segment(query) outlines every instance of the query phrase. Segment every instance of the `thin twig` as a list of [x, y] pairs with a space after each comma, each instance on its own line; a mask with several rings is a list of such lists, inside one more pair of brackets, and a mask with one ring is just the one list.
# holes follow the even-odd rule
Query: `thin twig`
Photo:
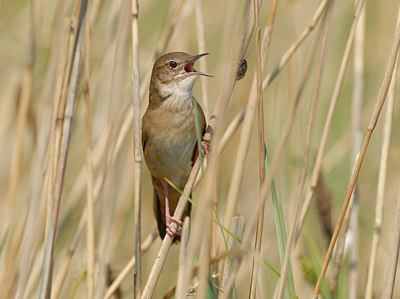
[[[205, 35], [205, 30], [203, 13], [202, 4], [202, 0], [195, 0], [195, 9], [197, 29], [197, 33], [196, 33], [198, 45], [199, 53], [203, 53], [207, 52], [206, 50]], [[208, 81], [206, 77], [202, 76], [201, 75], [200, 79], [202, 95], [202, 101], [201, 101], [206, 119], [209, 119], [210, 115], [208, 91]], [[206, 60], [200, 58], [199, 65], [200, 63], [200, 68], [202, 72], [207, 72], [206, 64]]]
[[[394, 287], [396, 279], [397, 269], [399, 257], [400, 243], [400, 188], [399, 189], [396, 201], [396, 210], [394, 216], [395, 222], [393, 226], [393, 231], [392, 235], [390, 239], [390, 252], [388, 260], [388, 266], [386, 270], [386, 277], [382, 295], [380, 299], [389, 299], [393, 298], [394, 291]], [[398, 185], [400, 186], [400, 181]]]
[[[263, 71], [261, 41], [259, 11], [258, 0], [253, 0], [254, 21], [255, 33], [256, 64], [257, 99], [258, 121], [258, 144], [260, 191], [265, 181], [265, 152], [264, 145], [265, 147], [264, 128], [264, 111], [262, 89], [262, 77]], [[260, 256], [264, 218], [264, 204], [257, 215], [258, 219], [254, 247], [256, 253], [253, 257], [250, 281], [249, 298], [254, 299], [256, 296], [259, 264], [256, 260], [256, 255]], [[276, 8], [277, 1], [271, 1], [270, 14], [272, 20], [268, 22], [273, 24]], [[268, 30], [267, 40], [270, 41], [271, 30]], [[261, 198], [259, 198], [260, 202]]]
[[189, 279], [188, 275], [187, 254], [188, 245], [189, 239], [189, 230], [190, 218], [186, 217], [183, 223], [182, 234], [181, 239], [179, 259], [179, 264], [178, 277], [177, 279], [175, 297], [178, 299], [182, 299], [186, 298], [187, 289], [183, 288], [186, 286]]
[[[224, 269], [222, 275], [222, 281], [221, 288], [223, 291], [225, 284], [226, 284], [232, 270], [235, 266], [235, 265], [238, 261], [238, 255], [236, 254], [229, 257], [229, 261], [228, 259], [225, 260]], [[234, 216], [232, 219], [232, 223], [230, 227], [230, 231], [236, 236], [240, 239], [242, 238], [245, 224], [243, 216]], [[235, 239], [231, 237], [229, 241], [229, 246], [228, 244], [229, 251], [235, 250], [239, 248], [240, 247], [240, 243]], [[232, 291], [230, 291], [228, 296], [232, 298]], [[220, 294], [218, 295], [221, 295], [221, 291]]]
[[[87, 212], [86, 239], [87, 269], [87, 275], [86, 279], [87, 283], [87, 298], [90, 299], [94, 298], [95, 280], [95, 220], [94, 205], [93, 182], [92, 141], [91, 119], [90, 92], [89, 78], [90, 74], [90, 41], [89, 28], [86, 28], [84, 35], [84, 93], [86, 116], [86, 128], [87, 150], [87, 159], [86, 163], [87, 175], [87, 192], [86, 196]], [[85, 26], [88, 27], [89, 23], [86, 17], [85, 22]]]

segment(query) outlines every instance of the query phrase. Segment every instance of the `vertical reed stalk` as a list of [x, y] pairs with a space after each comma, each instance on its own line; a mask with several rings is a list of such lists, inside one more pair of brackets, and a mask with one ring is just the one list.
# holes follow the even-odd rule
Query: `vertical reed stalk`
[[[259, 165], [260, 191], [265, 181], [265, 152], [264, 145], [265, 147], [264, 128], [264, 111], [262, 89], [262, 72], [263, 74], [262, 63], [261, 36], [260, 31], [259, 11], [258, 0], [253, 0], [254, 21], [255, 37], [256, 61], [256, 71], [257, 93], [258, 126], [258, 143]], [[260, 255], [264, 220], [264, 213], [265, 205], [262, 205], [258, 215], [258, 220], [255, 240], [254, 249], [256, 255]], [[249, 298], [253, 299], [256, 297], [258, 276], [259, 263], [255, 261], [255, 256], [253, 256], [250, 283]], [[276, 1], [271, 2], [271, 9], [276, 8]], [[258, 200], [262, 201], [261, 198]]]
[[90, 31], [88, 19], [87, 17], [85, 20], [85, 25], [86, 29], [84, 33], [84, 96], [86, 115], [86, 128], [87, 150], [86, 160], [87, 180], [87, 186], [86, 203], [87, 207], [86, 242], [87, 268], [86, 285], [87, 291], [86, 295], [88, 299], [94, 298], [95, 280], [95, 217], [94, 206], [93, 181], [93, 169], [92, 146], [91, 112], [90, 98], [90, 87], [89, 83], [90, 69]]
[[134, 292], [135, 298], [140, 298], [142, 293], [141, 285], [142, 283], [142, 272], [141, 268], [142, 264], [141, 253], [141, 166], [142, 162], [141, 143], [141, 120], [140, 116], [141, 110], [140, 87], [139, 64], [139, 32], [138, 25], [139, 1], [132, 0], [131, 4], [132, 6], [132, 105], [134, 117], [134, 126], [133, 130], [134, 136], [134, 155], [135, 167], [134, 198], [135, 202], [134, 206], [135, 222], [135, 257], [134, 286]]

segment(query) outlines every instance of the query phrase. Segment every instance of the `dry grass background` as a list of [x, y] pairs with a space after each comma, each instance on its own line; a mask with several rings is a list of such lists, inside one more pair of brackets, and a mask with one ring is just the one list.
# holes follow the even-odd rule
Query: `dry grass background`
[[[133, 266], [137, 197], [141, 196], [141, 236], [143, 253], [135, 280], [143, 283], [135, 291], [140, 293], [145, 285], [161, 243], [158, 236], [151, 244], [147, 238], [155, 226], [152, 209], [152, 188], [148, 171], [133, 148], [135, 133], [132, 103], [141, 96], [141, 116], [147, 106], [149, 76], [156, 57], [168, 51], [211, 52], [197, 67], [216, 76], [197, 81], [193, 92], [208, 116], [217, 114], [216, 133], [206, 171], [193, 194], [195, 202], [187, 257], [180, 255], [180, 246], [172, 245], [152, 297], [161, 299], [176, 282], [179, 260], [185, 261], [187, 274], [198, 263], [200, 283], [194, 296], [212, 298], [217, 296], [205, 282], [210, 270], [208, 262], [225, 251], [219, 226], [213, 224], [215, 206], [220, 221], [229, 228], [233, 214], [225, 215], [228, 206], [245, 218], [243, 244], [236, 253], [241, 266], [234, 269], [236, 298], [271, 298], [286, 287], [265, 261], [281, 274], [285, 255], [278, 245], [276, 219], [269, 189], [273, 180], [286, 228], [277, 229], [281, 235], [288, 235], [290, 263], [284, 272], [289, 273], [286, 285], [300, 298], [311, 298], [338, 218], [346, 195], [356, 159], [372, 116], [379, 110], [374, 104], [386, 98], [384, 77], [392, 78], [391, 70], [387, 68], [396, 34], [398, 4], [395, 0], [366, 1], [366, 14], [355, 34], [355, 45], [350, 48], [342, 83], [339, 73], [355, 10], [353, 1], [263, 1], [251, 39], [246, 43], [246, 17], [253, 21], [257, 14], [252, 11], [255, 1], [216, 1], [208, 0], [140, 1], [138, 19], [132, 18], [130, 1], [89, 1], [86, 16], [80, 26], [81, 1], [2, 0], [0, 8], [0, 297], [103, 298], [112, 282], [128, 264]], [[325, 298], [390, 298], [391, 282], [395, 279], [394, 299], [400, 296], [399, 280], [395, 274], [397, 266], [400, 189], [400, 116], [395, 88], [398, 78], [393, 74], [392, 87], [371, 138], [359, 172], [354, 213], [341, 229], [349, 229], [347, 246], [335, 251], [335, 266], [332, 262], [326, 275], [328, 285], [336, 284], [334, 293], [323, 283], [321, 292]], [[123, 298], [134, 296], [133, 269], [129, 267], [114, 293]], [[223, 151], [217, 156], [224, 131], [247, 103], [247, 115], [234, 128]], [[311, 196], [313, 176], [319, 179], [300, 234], [298, 230], [303, 202]], [[337, 94], [337, 101], [325, 147], [321, 142], [329, 107]], [[259, 169], [263, 170], [263, 138], [267, 147], [272, 169], [261, 184]], [[234, 83], [235, 71], [242, 57], [248, 61], [246, 78]], [[290, 59], [268, 85], [265, 80], [283, 56]], [[320, 3], [329, 7], [313, 27], [308, 27]], [[305, 31], [310, 34], [288, 56], [284, 55]], [[254, 249], [257, 215], [264, 217], [258, 228], [259, 249]], [[264, 115], [248, 113], [257, 102]], [[214, 266], [219, 275], [213, 281], [219, 286], [224, 274]], [[314, 122], [309, 125], [310, 106], [315, 108]], [[314, 162], [321, 163], [321, 171], [314, 171]], [[382, 226], [373, 231], [382, 214]], [[237, 178], [231, 184], [235, 169]], [[288, 290], [283, 296], [292, 298]]]

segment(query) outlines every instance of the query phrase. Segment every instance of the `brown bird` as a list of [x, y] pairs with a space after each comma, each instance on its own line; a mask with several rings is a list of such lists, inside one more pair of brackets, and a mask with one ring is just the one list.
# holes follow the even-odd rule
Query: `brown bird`
[[[200, 72], [194, 69], [194, 63], [201, 57], [209, 53], [201, 54], [194, 56], [181, 52], [172, 52], [162, 56], [154, 63], [149, 90], [149, 104], [142, 120], [142, 145], [146, 164], [151, 174], [154, 189], [153, 208], [161, 239], [167, 233], [176, 240], [180, 239], [182, 221], [172, 217], [180, 197], [179, 193], [169, 185], [165, 178], [177, 186], [180, 190], [184, 189], [192, 167], [198, 155], [198, 150], [194, 108], [197, 103], [201, 135], [204, 135], [206, 128], [206, 122], [204, 114], [200, 106], [192, 95], [192, 87], [198, 75], [212, 76], [206, 73]], [[207, 153], [208, 142], [203, 138], [202, 145], [203, 153]], [[191, 206], [189, 202], [183, 217], [190, 215]], [[172, 221], [179, 225], [176, 230], [172, 225]]]

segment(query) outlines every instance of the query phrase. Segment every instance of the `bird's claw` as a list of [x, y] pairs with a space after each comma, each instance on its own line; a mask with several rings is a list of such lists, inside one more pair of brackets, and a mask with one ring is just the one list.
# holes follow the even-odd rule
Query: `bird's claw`
[[203, 155], [209, 155], [209, 154], [211, 150], [210, 140], [209, 140], [203, 136], [202, 138], [202, 142], [201, 143]]
[[[181, 235], [182, 227], [182, 221], [176, 218], [171, 216], [167, 216], [166, 223], [166, 232], [172, 237]], [[177, 224], [177, 225], [176, 229], [172, 224], [173, 222]]]

